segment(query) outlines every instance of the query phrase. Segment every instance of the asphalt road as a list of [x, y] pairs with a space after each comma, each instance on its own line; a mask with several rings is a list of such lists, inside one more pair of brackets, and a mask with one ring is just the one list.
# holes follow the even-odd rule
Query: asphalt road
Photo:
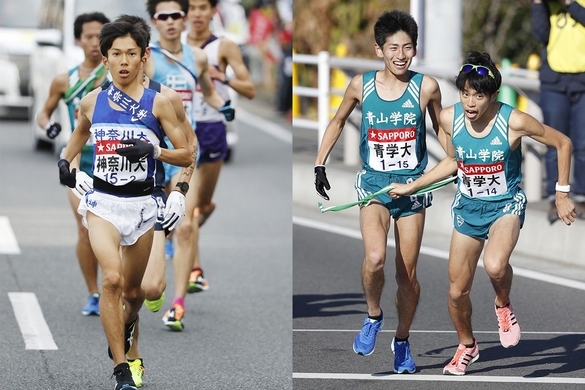
[[[291, 302], [292, 289], [291, 162], [290, 130], [280, 129], [279, 124], [248, 115], [239, 128], [239, 142], [232, 162], [223, 169], [216, 193], [217, 210], [201, 231], [201, 249], [202, 263], [211, 288], [206, 292], [188, 295], [184, 332], [176, 333], [168, 330], [161, 321], [163, 312], [153, 313], [141, 309], [140, 346], [146, 368], [143, 389], [286, 389], [292, 387]], [[0, 254], [0, 389], [111, 389], [115, 383], [110, 377], [113, 366], [106, 353], [106, 340], [99, 317], [85, 317], [80, 314], [87, 294], [75, 256], [75, 223], [65, 196], [66, 189], [59, 184], [55, 156], [49, 151], [33, 151], [28, 122], [0, 121], [0, 217], [0, 222], [9, 221], [21, 254]], [[34, 318], [34, 308], [12, 304], [20, 296], [13, 293], [26, 293], [39, 303], [42, 322]], [[39, 331], [43, 339], [54, 341], [55, 348], [27, 349], [27, 345]], [[173, 292], [172, 263], [168, 261], [167, 292]], [[17, 313], [25, 320], [23, 325], [17, 322]], [[0, 247], [8, 237], [4, 229]], [[171, 304], [167, 300], [164, 310]]]
[[516, 267], [511, 298], [522, 330], [522, 339], [515, 348], [505, 349], [500, 345], [493, 305], [495, 295], [483, 268], [478, 268], [471, 296], [473, 304], [473, 326], [480, 350], [480, 359], [471, 365], [464, 377], [442, 376], [442, 369], [454, 354], [458, 340], [447, 311], [446, 301], [448, 285], [446, 252], [444, 248], [426, 246], [420, 257], [417, 275], [421, 285], [421, 299], [411, 331], [410, 339], [413, 356], [417, 364], [417, 373], [410, 375], [392, 374], [393, 358], [390, 346], [397, 320], [394, 299], [396, 287], [393, 264], [394, 247], [387, 248], [386, 283], [382, 299], [385, 320], [384, 329], [379, 335], [374, 353], [366, 358], [352, 352], [353, 339], [361, 327], [367, 311], [361, 285], [361, 266], [363, 258], [363, 248], [357, 219], [345, 216], [343, 212], [320, 214], [316, 206], [310, 209], [295, 205], [293, 213], [293, 259], [293, 389], [469, 389], [582, 389], [585, 385], [585, 332], [583, 324], [585, 316], [585, 284], [560, 278], [555, 284], [532, 279], [530, 271]]

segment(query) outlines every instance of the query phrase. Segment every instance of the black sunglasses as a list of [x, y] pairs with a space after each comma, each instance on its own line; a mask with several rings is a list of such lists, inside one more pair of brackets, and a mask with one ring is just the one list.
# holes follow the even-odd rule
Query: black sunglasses
[[166, 21], [169, 17], [174, 20], [178, 20], [179, 19], [184, 18], [185, 14], [183, 11], [174, 11], [172, 12], [160, 12], [153, 15], [153, 18], [157, 20]]

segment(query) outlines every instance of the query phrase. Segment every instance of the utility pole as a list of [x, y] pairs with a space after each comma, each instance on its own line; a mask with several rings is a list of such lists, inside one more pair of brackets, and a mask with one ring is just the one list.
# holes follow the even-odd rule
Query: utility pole
[[462, 37], [463, 31], [462, 14], [462, 0], [440, 0], [424, 1], [424, 65], [453, 70], [453, 74], [456, 74], [460, 65], [462, 50]]
[[410, 14], [415, 20], [418, 26], [418, 32], [417, 53], [412, 62], [413, 65], [424, 64], [425, 60], [424, 52], [425, 42], [425, 0], [410, 0]]

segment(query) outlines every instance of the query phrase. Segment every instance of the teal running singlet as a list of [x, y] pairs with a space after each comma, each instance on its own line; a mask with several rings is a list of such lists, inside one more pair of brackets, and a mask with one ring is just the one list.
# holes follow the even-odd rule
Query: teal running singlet
[[502, 103], [497, 114], [494, 125], [484, 137], [480, 138], [472, 136], [468, 131], [465, 124], [465, 115], [461, 103], [455, 103], [454, 108], [454, 116], [452, 140], [458, 167], [458, 189], [463, 196], [470, 198], [479, 198], [490, 201], [500, 200], [513, 197], [518, 191], [522, 177], [521, 172], [522, 155], [520, 146], [515, 150], [511, 150], [509, 142], [509, 134], [508, 123], [513, 107]]
[[422, 173], [427, 166], [426, 132], [425, 117], [420, 107], [420, 96], [421, 86], [424, 75], [410, 70], [410, 80], [405, 91], [401, 97], [392, 101], [383, 100], [377, 93], [375, 83], [376, 71], [370, 71], [363, 75], [361, 136], [360, 141], [360, 155], [362, 159], [364, 169], [401, 175], [410, 175]]

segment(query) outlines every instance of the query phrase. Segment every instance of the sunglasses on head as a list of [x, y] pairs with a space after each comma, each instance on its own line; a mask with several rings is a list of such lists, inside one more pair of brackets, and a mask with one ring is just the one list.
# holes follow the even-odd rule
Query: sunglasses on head
[[166, 21], [169, 17], [174, 20], [182, 19], [185, 15], [186, 14], [182, 11], [174, 11], [172, 12], [161, 12], [154, 14], [153, 18], [157, 20], [164, 21]]
[[469, 64], [465, 64], [460, 68], [460, 72], [467, 73], [471, 72], [473, 70], [478, 74], [484, 76], [489, 76], [495, 79], [494, 75], [490, 69], [484, 66], [480, 65]]

